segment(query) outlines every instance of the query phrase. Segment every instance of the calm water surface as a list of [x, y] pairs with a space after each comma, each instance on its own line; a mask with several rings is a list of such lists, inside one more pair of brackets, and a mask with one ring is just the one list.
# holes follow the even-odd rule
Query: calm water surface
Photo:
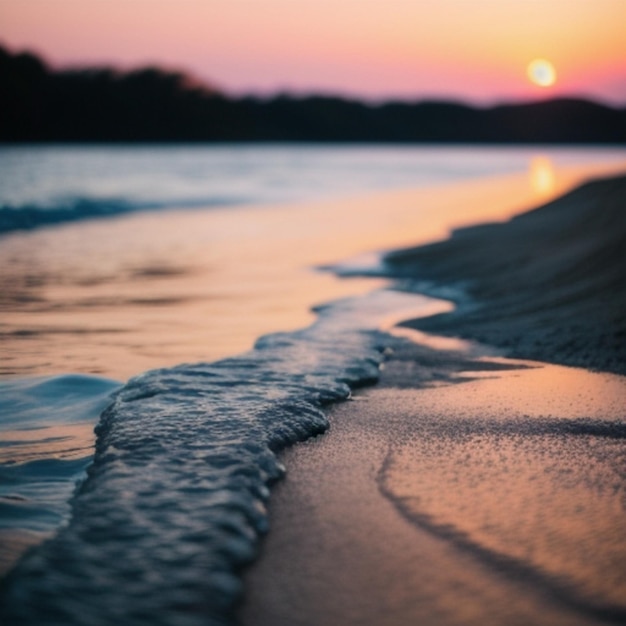
[[[444, 236], [450, 226], [509, 214], [541, 202], [567, 184], [564, 172], [574, 164], [615, 164], [626, 161], [626, 150], [541, 148], [242, 146], [0, 147], [0, 221], [10, 226], [9, 216], [29, 215], [33, 227], [49, 213], [58, 224], [5, 234], [0, 239], [0, 375], [23, 376], [81, 372], [123, 379], [147, 369], [187, 361], [210, 360], [246, 349], [261, 333], [304, 326], [311, 321], [309, 309], [313, 304], [370, 288], [365, 282], [340, 283], [330, 275], [312, 271], [313, 266], [344, 260], [351, 256]], [[455, 197], [458, 184], [504, 175], [521, 175], [516, 187], [480, 197], [479, 186]], [[375, 194], [399, 189], [422, 189], [413, 199], [396, 195], [375, 201]], [[97, 212], [111, 213], [124, 212], [106, 219], [91, 219]]]

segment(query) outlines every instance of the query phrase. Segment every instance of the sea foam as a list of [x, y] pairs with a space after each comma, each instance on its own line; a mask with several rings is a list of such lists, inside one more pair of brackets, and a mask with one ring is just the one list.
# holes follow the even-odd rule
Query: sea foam
[[350, 389], [377, 380], [385, 337], [375, 330], [382, 316], [402, 305], [416, 307], [421, 298], [382, 290], [355, 301], [347, 300], [320, 309], [317, 322], [305, 330], [262, 337], [250, 352], [210, 364], [185, 365], [148, 372], [129, 381], [115, 396], [114, 402], [103, 414], [97, 429], [96, 453], [87, 478], [73, 500], [73, 519], [52, 539], [27, 555], [6, 579], [1, 594], [3, 623], [56, 625], [91, 624], [159, 625], [228, 624], [241, 591], [239, 569], [254, 558], [259, 538], [268, 528], [266, 506], [270, 485], [285, 472], [274, 453], [286, 446], [325, 431], [328, 427], [323, 405], [350, 397]]

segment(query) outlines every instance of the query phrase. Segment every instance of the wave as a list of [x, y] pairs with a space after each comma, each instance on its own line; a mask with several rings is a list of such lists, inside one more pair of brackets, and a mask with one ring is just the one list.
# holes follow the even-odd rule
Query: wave
[[9, 428], [31, 431], [39, 430], [57, 422], [70, 423], [89, 421], [95, 422], [109, 401], [110, 394], [122, 385], [118, 382], [104, 377], [81, 374], [66, 374], [50, 376], [38, 376], [22, 378], [8, 378], [0, 380], [0, 429], [4, 431]]
[[252, 202], [245, 197], [213, 197], [201, 199], [193, 199], [169, 200], [165, 202], [136, 201], [120, 198], [111, 198], [97, 199], [85, 197], [62, 201], [50, 205], [28, 204], [18, 206], [8, 205], [0, 205], [0, 235], [21, 230], [31, 230], [42, 227], [97, 218], [113, 217], [136, 212], [162, 210], [169, 208], [204, 208], [234, 206]]
[[101, 377], [75, 374], [21, 378], [0, 379], [0, 534], [0, 577], [9, 570], [25, 546], [19, 547], [25, 540], [29, 544], [38, 543], [68, 521], [71, 513], [69, 501], [79, 482], [85, 477], [85, 471], [93, 456], [94, 437], [93, 430], [100, 414], [111, 401], [111, 393], [122, 386], [115, 381]]
[[88, 453], [81, 458], [65, 459], [52, 458], [36, 460], [24, 463], [4, 465], [0, 466], [0, 481], [2, 488], [0, 495], [0, 528], [11, 530], [17, 529], [43, 533], [49, 533], [68, 519], [69, 510], [68, 501], [74, 484], [80, 480], [91, 460]]
[[103, 414], [97, 429], [96, 453], [87, 478], [73, 500], [73, 517], [58, 535], [25, 557], [6, 579], [1, 594], [0, 615], [13, 624], [165, 624], [228, 624], [241, 590], [239, 569], [255, 557], [259, 536], [267, 530], [268, 487], [285, 473], [275, 453], [288, 445], [326, 431], [328, 423], [323, 406], [349, 397], [351, 388], [376, 381], [382, 359], [383, 337], [375, 330], [379, 318], [402, 302], [416, 309], [415, 297], [383, 290], [357, 300], [360, 325], [355, 324], [355, 304], [349, 299], [321, 309], [316, 323], [307, 329], [262, 337], [250, 352], [210, 364], [185, 365], [148, 372], [130, 380], [115, 396], [114, 402]]

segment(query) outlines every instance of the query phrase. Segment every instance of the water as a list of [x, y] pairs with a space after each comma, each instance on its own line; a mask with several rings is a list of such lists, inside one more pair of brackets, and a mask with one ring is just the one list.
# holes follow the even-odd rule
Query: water
[[[101, 216], [156, 209], [286, 203], [367, 191], [447, 182], [483, 176], [491, 176], [525, 170], [530, 157], [538, 152], [536, 148], [455, 148], [396, 146], [377, 147], [252, 145], [235, 146], [86, 146], [6, 146], [0, 148], [0, 232]], [[539, 151], [549, 157], [555, 166], [623, 159], [623, 149], [562, 149], [546, 148]]]
[[93, 429], [102, 411], [112, 402], [112, 392], [121, 386], [118, 382], [99, 377], [80, 375], [62, 375], [0, 379], [0, 574], [7, 571], [27, 546], [36, 544], [48, 537], [61, 525], [68, 521], [70, 514], [69, 500], [78, 482], [82, 480], [93, 456]]
[[[52, 536], [13, 572], [3, 594], [9, 623], [177, 624], [226, 623], [239, 591], [238, 568], [253, 557], [258, 536], [265, 530], [267, 486], [282, 474], [274, 452], [327, 428], [322, 405], [348, 396], [349, 387], [376, 379], [381, 342], [376, 329], [403, 306], [389, 290], [319, 310], [315, 324], [309, 307], [343, 295], [370, 292], [375, 281], [341, 281], [309, 268], [358, 254], [444, 236], [451, 225], [504, 217], [558, 191], [562, 168], [579, 163], [619, 163], [626, 155], [622, 149], [588, 149], [247, 146], [53, 147], [2, 147], [0, 151], [0, 262], [3, 268], [0, 293], [3, 390], [0, 418], [2, 433], [2, 525], [6, 563], [18, 556], [6, 546], [28, 546]], [[488, 176], [521, 173], [494, 195], [475, 183], [470, 194], [457, 192], [455, 185]], [[415, 186], [425, 191], [371, 202], [366, 199], [324, 204], [320, 200]], [[91, 466], [92, 427], [108, 405], [99, 425], [95, 459]], [[430, 301], [417, 299], [410, 307], [431, 307]], [[273, 332], [250, 350], [252, 339]], [[446, 183], [432, 194], [429, 186]], [[78, 495], [67, 505], [78, 484]]]

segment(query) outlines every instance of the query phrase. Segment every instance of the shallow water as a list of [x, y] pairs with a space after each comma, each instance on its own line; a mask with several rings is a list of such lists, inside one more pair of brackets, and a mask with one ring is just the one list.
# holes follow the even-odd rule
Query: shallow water
[[[35, 190], [57, 185], [55, 193], [70, 193], [71, 184], [80, 186], [83, 194], [99, 192], [93, 175], [71, 178], [71, 165], [102, 169], [108, 187], [125, 186], [118, 159], [131, 177], [136, 159], [145, 191], [150, 177], [159, 182], [169, 154], [173, 169], [184, 176], [196, 155], [230, 168], [232, 186], [253, 185], [257, 175], [264, 179], [266, 153], [283, 163], [297, 184], [300, 171], [316, 165], [320, 192], [334, 192], [334, 179], [360, 181], [375, 172], [381, 186], [399, 184], [392, 172], [406, 170], [405, 184], [417, 181], [423, 186], [411, 191], [391, 191], [353, 196], [338, 201], [310, 202], [308, 185], [299, 186], [298, 204], [144, 212], [5, 235], [0, 241], [0, 374], [24, 376], [79, 372], [123, 380], [148, 369], [197, 361], [209, 361], [249, 349], [257, 337], [266, 333], [299, 328], [311, 323], [310, 306], [346, 295], [362, 293], [378, 285], [355, 279], [345, 282], [311, 268], [336, 263], [353, 256], [445, 237], [451, 227], [486, 220], [500, 220], [541, 202], [571, 184], [577, 177], [564, 164], [585, 158], [614, 162], [624, 151], [546, 150], [544, 156], [529, 149], [399, 148], [355, 149], [278, 148], [157, 150], [154, 155], [147, 148], [89, 149], [40, 148], [6, 150], [25, 171], [11, 179], [13, 187], [28, 174]], [[475, 178], [495, 169], [520, 172], [494, 181]], [[57, 182], [47, 169], [63, 166], [65, 174]], [[265, 182], [255, 196], [258, 203], [268, 200], [264, 194]], [[445, 188], [432, 184], [446, 179]], [[246, 158], [237, 166], [240, 151]]]
[[94, 438], [94, 425], [102, 412], [112, 401], [112, 393], [121, 386], [119, 382], [82, 374], [0, 380], [0, 575], [6, 572], [25, 548], [40, 542], [69, 520], [70, 512], [69, 500], [77, 483], [86, 476], [85, 471], [93, 458]]

